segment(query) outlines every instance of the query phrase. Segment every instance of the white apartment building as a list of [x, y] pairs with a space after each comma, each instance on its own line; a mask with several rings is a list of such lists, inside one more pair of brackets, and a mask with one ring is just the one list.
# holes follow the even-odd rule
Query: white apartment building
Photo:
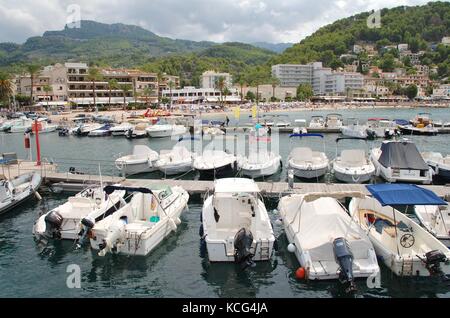
[[197, 88], [188, 86], [181, 89], [173, 89], [171, 90], [167, 89], [162, 92], [163, 97], [171, 99], [173, 103], [183, 104], [186, 103], [188, 104], [205, 102], [216, 103], [221, 101], [233, 103], [242, 101], [241, 100], [238, 90], [234, 88], [229, 88], [230, 95], [226, 96], [221, 96], [221, 92], [219, 90], [212, 88]]
[[289, 87], [298, 86], [301, 84], [311, 84], [313, 73], [313, 66], [310, 64], [306, 65], [292, 64], [280, 64], [272, 66], [272, 76], [278, 78], [280, 82], [280, 86], [285, 87]]
[[305, 65], [298, 65], [290, 64], [274, 65], [272, 68], [272, 75], [280, 80], [280, 87], [296, 87], [302, 84], [308, 84], [312, 86], [315, 95], [323, 95], [327, 94], [332, 95], [346, 94], [347, 90], [362, 90], [364, 83], [364, 79], [361, 74], [354, 72], [333, 72], [331, 68], [324, 68], [321, 62], [316, 62]]
[[437, 88], [434, 89], [433, 92], [432, 98], [435, 99], [450, 99], [450, 84], [444, 84], [442, 85], [441, 85]]
[[223, 77], [225, 81], [225, 84], [227, 88], [231, 88], [233, 84], [232, 76], [228, 73], [220, 73], [213, 71], [207, 71], [202, 74], [201, 81], [202, 85], [201, 83], [203, 89], [214, 89], [216, 88], [216, 84], [220, 77]]

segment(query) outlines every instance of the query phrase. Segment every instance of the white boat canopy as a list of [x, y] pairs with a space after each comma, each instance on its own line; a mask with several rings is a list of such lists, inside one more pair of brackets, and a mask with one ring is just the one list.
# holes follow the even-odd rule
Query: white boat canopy
[[228, 179], [223, 179], [215, 181], [215, 193], [259, 193], [260, 189], [254, 181], [250, 179], [236, 178], [226, 178]]
[[309, 193], [303, 196], [305, 202], [312, 202], [325, 197], [333, 198], [338, 200], [348, 198], [359, 198], [363, 199], [367, 196], [363, 192], [357, 191], [340, 191], [338, 192], [321, 192]]

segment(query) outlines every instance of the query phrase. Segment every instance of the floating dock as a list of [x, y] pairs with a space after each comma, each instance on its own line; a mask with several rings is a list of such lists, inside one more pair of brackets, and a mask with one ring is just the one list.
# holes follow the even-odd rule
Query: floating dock
[[[306, 127], [308, 133], [334, 134], [338, 134], [342, 132], [340, 128], [310, 128]], [[225, 127], [227, 134], [238, 133], [244, 133], [249, 131], [253, 127], [249, 126], [244, 126], [240, 127]], [[281, 133], [293, 133], [294, 128], [297, 128], [293, 126], [289, 126], [291, 127], [284, 127], [276, 128], [272, 127], [272, 130], [278, 130], [280, 134]], [[437, 128], [438, 130], [438, 134], [450, 134], [450, 128]], [[406, 137], [409, 135], [403, 135]]]

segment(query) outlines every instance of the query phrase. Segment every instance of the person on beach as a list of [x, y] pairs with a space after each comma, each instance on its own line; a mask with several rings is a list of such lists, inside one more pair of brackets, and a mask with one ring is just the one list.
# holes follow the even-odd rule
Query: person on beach
[[230, 120], [228, 116], [226, 116], [226, 125], [228, 128], [230, 121]]

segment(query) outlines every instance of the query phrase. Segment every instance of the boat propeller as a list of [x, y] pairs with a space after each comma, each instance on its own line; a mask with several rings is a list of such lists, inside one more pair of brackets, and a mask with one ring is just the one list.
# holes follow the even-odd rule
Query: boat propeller
[[353, 267], [353, 263], [354, 257], [347, 240], [344, 238], [336, 238], [333, 243], [333, 250], [335, 255], [335, 259], [336, 263], [340, 266], [339, 273], [339, 281], [343, 284], [347, 285], [346, 293], [356, 292], [356, 286], [354, 280]]
[[248, 229], [242, 228], [236, 235], [234, 241], [235, 253], [234, 258], [235, 256], [235, 263], [240, 265], [243, 270], [249, 267], [255, 267], [255, 264], [253, 260], [254, 254], [250, 250], [252, 246], [253, 242], [253, 234]]

